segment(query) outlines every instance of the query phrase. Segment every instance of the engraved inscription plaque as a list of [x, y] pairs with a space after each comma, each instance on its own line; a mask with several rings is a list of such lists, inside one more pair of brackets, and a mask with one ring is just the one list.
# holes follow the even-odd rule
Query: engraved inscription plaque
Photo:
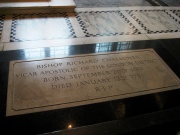
[[180, 88], [180, 80], [157, 54], [153, 49], [145, 49], [141, 50], [138, 50], [97, 54], [79, 55], [61, 58], [51, 58], [39, 60], [31, 60], [11, 61], [9, 71], [8, 91], [7, 98], [7, 110], [6, 115], [9, 116], [42, 111], [56, 109], [95, 103], [135, 96], [164, 91]]

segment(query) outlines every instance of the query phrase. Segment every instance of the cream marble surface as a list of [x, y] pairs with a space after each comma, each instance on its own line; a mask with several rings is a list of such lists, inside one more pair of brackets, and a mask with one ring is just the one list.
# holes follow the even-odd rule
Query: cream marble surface
[[1, 1], [0, 2], [0, 7], [34, 7], [45, 6], [49, 6], [49, 5], [48, 1], [50, 0], [38, 0], [38, 2], [35, 0], [30, 0], [32, 1], [26, 0], [21, 1], [23, 0], [13, 0], [7, 1], [3, 0]]
[[84, 44], [88, 44], [97, 43], [112, 42], [117, 42], [117, 40], [116, 36], [105, 36], [101, 37], [94, 37], [82, 38]]
[[145, 0], [132, 0], [134, 1], [128, 0], [116, 0], [119, 1], [123, 4], [119, 6], [122, 6], [120, 7], [129, 6], [151, 6], [151, 4]]
[[4, 24], [5, 16], [4, 15], [0, 15], [0, 40], [1, 42], [1, 38]]
[[76, 33], [76, 37], [78, 38], [85, 37], [85, 34], [81, 28], [77, 19], [75, 16], [75, 13], [68, 13], [68, 17], [75, 32]]
[[18, 42], [5, 43], [4, 46], [4, 51], [12, 50], [25, 49], [35, 48], [48, 47], [62, 46], [67, 45], [80, 45], [84, 44], [82, 39], [81, 38], [77, 38], [75, 39], [68, 39], [52, 40], [48, 40], [34, 41]]
[[175, 7], [161, 6], [128, 6], [126, 7], [119, 7], [120, 10], [179, 10], [179, 7]]
[[125, 18], [129, 18], [128, 19], [139, 31], [143, 34], [147, 33], [148, 32], [144, 30], [132, 17], [124, 10], [122, 10], [121, 13], [125, 16], [127, 17]]
[[180, 6], [180, 0], [161, 0], [169, 6]]
[[87, 7], [93, 7], [91, 8], [98, 7], [111, 7], [126, 6], [151, 6], [151, 4], [145, 0], [132, 0], [134, 1], [126, 0], [74, 0], [76, 4], [76, 6], [80, 8]]
[[124, 41], [134, 41], [145, 40], [149, 40], [149, 38], [145, 35], [147, 34], [138, 34], [136, 35], [122, 35], [116, 36], [117, 42]]
[[[180, 22], [180, 14], [179, 10], [166, 10], [166, 12], [170, 15], [178, 22]], [[178, 13], [179, 13], [179, 14], [178, 15]]]
[[86, 12], [99, 11], [111, 11], [120, 10], [120, 8], [118, 7], [107, 7], [105, 8], [75, 8], [75, 12]]
[[44, 40], [57, 39], [71, 38], [75, 38], [76, 36], [68, 17], [66, 13], [55, 13], [53, 14], [39, 14], [19, 15], [14, 15], [13, 18], [11, 33], [11, 42], [22, 41]]
[[58, 6], [66, 6], [64, 7], [73, 6], [75, 7], [76, 6], [73, 0], [49, 0], [49, 5], [55, 7], [56, 6], [60, 7]]
[[174, 10], [173, 13], [180, 18], [180, 10]]
[[87, 37], [105, 36], [109, 36], [122, 35], [136, 34], [139, 32], [127, 18], [119, 11], [95, 11], [97, 12], [91, 11], [93, 12], [78, 12], [76, 18], [77, 16], [78, 21], [86, 36]]
[[4, 43], [4, 51], [12, 50], [25, 49], [35, 48], [50, 47], [60, 46], [69, 45], [81, 45], [97, 43], [112, 42], [129, 41], [150, 40], [149, 39], [145, 34], [141, 34], [139, 35], [128, 35], [110, 36], [96, 37], [80, 38], [68, 39], [52, 40], [48, 40], [34, 41], [18, 42]]
[[12, 15], [6, 15], [5, 18], [3, 28], [1, 42], [10, 42], [10, 35], [11, 31], [12, 19]]
[[154, 33], [161, 33], [174, 32], [178, 30], [180, 30], [180, 26], [178, 21], [177, 21], [172, 17], [166, 11], [162, 10], [134, 10], [132, 11], [127, 11], [132, 17], [133, 18], [146, 30], [149, 34]]
[[138, 35], [125, 35], [111, 36], [95, 37], [82, 38], [82, 39], [85, 45], [86, 44], [97, 43], [112, 42], [117, 42], [128, 41], [132, 41], [145, 40], [149, 40], [149, 38], [144, 34], [140, 34]]
[[35, 0], [22, 0], [24, 1], [20, 0], [1, 0], [0, 3], [0, 7], [7, 7], [5, 8], [9, 7], [7, 8], [13, 7], [11, 8], [15, 8], [19, 7], [17, 8], [32, 7], [50, 7], [48, 6], [53, 7], [63, 7], [65, 8], [70, 7], [74, 7], [76, 6], [73, 0], [37, 0], [39, 1]]
[[172, 38], [170, 39], [175, 38], [180, 38], [180, 32], [175, 32], [177, 33], [161, 33], [151, 34], [147, 34], [147, 37], [150, 39], [168, 39]]
[[[4, 22], [0, 43], [4, 44], [3, 50], [11, 50], [32, 48], [36, 48], [54, 46], [71, 45], [75, 45], [79, 44], [81, 45], [95, 43], [113, 42], [124, 41], [148, 40], [155, 39], [176, 38], [180, 38], [179, 32], [172, 32], [179, 30], [180, 26], [178, 23], [180, 20], [180, 18], [172, 12], [178, 7], [142, 7], [143, 10], [148, 9], [145, 11], [140, 12], [138, 7], [130, 7], [129, 9], [136, 17], [136, 19], [132, 18], [129, 13], [125, 10], [119, 10], [123, 8], [90, 8], [86, 9], [76, 8], [76, 13], [63, 13], [57, 12], [56, 7], [54, 11], [42, 11], [47, 13], [31, 13], [29, 10], [28, 14], [8, 15], [5, 16]], [[135, 20], [138, 19], [143, 22], [144, 27]], [[141, 34], [133, 33], [136, 29], [141, 32]], [[150, 29], [152, 32], [148, 33], [147, 29]], [[163, 8], [164, 8], [166, 12], [164, 12]]]

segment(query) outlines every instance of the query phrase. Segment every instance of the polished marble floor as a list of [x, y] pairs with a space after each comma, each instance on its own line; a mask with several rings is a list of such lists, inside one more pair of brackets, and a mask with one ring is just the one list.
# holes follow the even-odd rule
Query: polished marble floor
[[4, 15], [1, 15], [0, 18], [0, 39], [1, 37], [3, 27], [4, 19]]
[[11, 31], [10, 42], [19, 42], [37, 40], [51, 40], [60, 38], [75, 38], [76, 36], [68, 17], [66, 13], [55, 13], [53, 14], [32, 14], [18, 15], [14, 15], [12, 21]]
[[2, 15], [0, 21], [0, 38], [1, 50], [11, 50], [31, 48], [46, 47], [51, 46], [72, 45], [76, 45], [80, 44], [82, 45], [94, 43], [112, 42], [125, 41], [148, 40], [157, 39], [176, 38], [180, 38], [180, 28], [179, 21], [180, 23], [179, 11], [179, 7], [160, 7], [147, 6], [143, 7], [122, 7], [100, 8], [76, 8], [74, 13], [70, 12], [40, 13], [29, 13], [9, 15]]
[[76, 7], [79, 8], [83, 8], [87, 7], [91, 8], [96, 7], [117, 7], [122, 6], [120, 7], [127, 6], [150, 6], [152, 5], [145, 0], [132, 0], [134, 1], [128, 0], [74, 0], [75, 4], [76, 2]]
[[[21, 60], [44, 59], [51, 57], [55, 58], [64, 57], [75, 55], [97, 53], [104, 53], [108, 52], [151, 48], [155, 50], [158, 54], [168, 65], [179, 78], [180, 76], [180, 45], [180, 14], [179, 7], [154, 7], [149, 5], [138, 7], [133, 3], [129, 3], [131, 7], [125, 7], [113, 4], [108, 6], [110, 8], [105, 8], [106, 4], [99, 3], [99, 8], [91, 8], [92, 5], [88, 5], [87, 0], [81, 0], [87, 8], [76, 8], [74, 13], [56, 12], [37, 12], [12, 15], [0, 15], [0, 51], [0, 77], [0, 119], [1, 129], [8, 134], [26, 134], [32, 135], [52, 132], [51, 135], [83, 134], [90, 135], [102, 135], [131, 132], [137, 129], [141, 129], [161, 123], [166, 123], [172, 120], [180, 120], [180, 91], [176, 90], [136, 97], [123, 99], [101, 103], [56, 110], [42, 112], [10, 117], [5, 117], [6, 109], [7, 87], [8, 82], [9, 61], [16, 60]], [[179, 130], [179, 121], [177, 123], [168, 123], [166, 128], [161, 129], [143, 133], [143, 134], [158, 134], [167, 133], [171, 134], [170, 129], [174, 131]], [[129, 1], [123, 0], [124, 4]], [[73, 130], [68, 130], [70, 126]], [[117, 2], [121, 0], [112, 0]], [[140, 2], [144, 0], [136, 0]], [[177, 131], [176, 133], [172, 135], [177, 135]], [[105, 0], [110, 2], [111, 0]]]
[[160, 0], [169, 6], [180, 6], [180, 0]]
[[[16, 60], [21, 60], [44, 59], [51, 57], [54, 58], [65, 57], [73, 55], [111, 52], [115, 51], [134, 50], [153, 48], [164, 61], [165, 61], [178, 77], [180, 77], [180, 61], [179, 45], [180, 39], [169, 39], [165, 40], [153, 40], [137, 41], [117, 42], [82, 45], [76, 45], [52, 47], [46, 47], [30, 49], [7, 51], [0, 52], [0, 76], [2, 76], [0, 80], [0, 89], [1, 87], [0, 96], [0, 116], [1, 120], [0, 123], [2, 126], [2, 131], [6, 131], [7, 134], [14, 134], [12, 133], [21, 134], [34, 135], [52, 132], [50, 135], [68, 135], [75, 134], [79, 135], [84, 133], [88, 135], [107, 135], [112, 134], [116, 135], [119, 133], [125, 133], [162, 123], [166, 123], [175, 119], [180, 119], [179, 111], [180, 113], [180, 93], [179, 89], [165, 92], [152, 94], [130, 98], [121, 99], [113, 101], [68, 108], [28, 114], [16, 116], [8, 117], [5, 116], [6, 112], [6, 102], [9, 67], [9, 61]], [[176, 123], [168, 124], [170, 130], [177, 131], [172, 128]], [[70, 125], [71, 125], [72, 130], [68, 130]], [[157, 129], [152, 131], [157, 132]]]

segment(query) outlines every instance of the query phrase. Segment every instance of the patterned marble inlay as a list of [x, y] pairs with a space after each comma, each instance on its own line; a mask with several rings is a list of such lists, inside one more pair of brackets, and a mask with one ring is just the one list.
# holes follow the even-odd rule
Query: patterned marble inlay
[[180, 10], [173, 10], [172, 12], [178, 16], [179, 18], [180, 16]]
[[161, 33], [176, 32], [180, 30], [180, 28], [179, 21], [169, 14], [164, 10], [127, 10], [127, 11], [132, 17], [134, 19], [145, 29], [149, 34], [154, 33]]
[[180, 0], [160, 0], [165, 3], [169, 6], [180, 6]]
[[0, 38], [1, 40], [1, 36], [3, 27], [5, 16], [4, 15], [0, 15]]
[[85, 7], [117, 7], [122, 6], [120, 7], [125, 6], [153, 6], [145, 0], [74, 0], [74, 3], [75, 1], [77, 7], [82, 7], [80, 8]]
[[55, 13], [51, 14], [31, 14], [19, 15], [15, 15], [14, 14], [12, 23], [11, 32], [10, 41], [13, 42], [30, 41], [35, 40], [45, 40], [54, 39], [71, 38], [75, 38], [76, 36], [68, 17], [66, 13]]
[[130, 21], [119, 11], [91, 11], [89, 12], [80, 12], [76, 13], [76, 17], [86, 37], [107, 36], [120, 35], [136, 34], [140, 34], [140, 33]]

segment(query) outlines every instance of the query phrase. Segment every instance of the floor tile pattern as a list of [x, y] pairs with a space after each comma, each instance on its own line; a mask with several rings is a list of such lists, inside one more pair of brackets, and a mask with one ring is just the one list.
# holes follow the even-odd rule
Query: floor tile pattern
[[[125, 41], [148, 40], [155, 39], [178, 38], [180, 37], [180, 18], [178, 19], [179, 14], [180, 16], [180, 10], [176, 7], [154, 7], [136, 7], [104, 8], [77, 8], [74, 13], [34, 13], [10, 15], [4, 19], [1, 15], [1, 31], [0, 35], [3, 50], [11, 50], [29, 48], [27, 49], [33, 48], [55, 46], [88, 44], [95, 43], [114, 42]], [[3, 20], [5, 19], [3, 29], [2, 31]]]
[[179, 21], [172, 16], [167, 12], [164, 10], [127, 10], [127, 11], [135, 21], [145, 29], [143, 30], [146, 30], [148, 34], [159, 33], [163, 33], [176, 32], [180, 30], [180, 28]]
[[2, 15], [0, 17], [0, 38], [1, 40], [1, 35], [3, 27], [5, 17], [6, 16]]
[[18, 15], [14, 15], [13, 17], [11, 30], [11, 34], [10, 41], [13, 42], [20, 42], [24, 41], [41, 40], [57, 39], [70, 38], [74, 38], [77, 36], [76, 35], [72, 26], [66, 13], [54, 13], [52, 14], [32, 14]]
[[86, 37], [107, 36], [122, 35], [136, 34], [140, 34], [140, 33], [130, 21], [119, 11], [91, 11], [89, 12], [80, 12], [76, 13], [76, 17]]
[[180, 6], [180, 0], [160, 0], [162, 1], [168, 5], [169, 6]]
[[172, 12], [178, 16], [179, 18], [180, 16], [180, 10], [173, 10]]
[[112, 7], [127, 6], [150, 6], [152, 5], [145, 0], [135, 0], [131, 1], [127, 0], [74, 0], [75, 4], [76, 2], [76, 7], [82, 8], [83, 7]]

